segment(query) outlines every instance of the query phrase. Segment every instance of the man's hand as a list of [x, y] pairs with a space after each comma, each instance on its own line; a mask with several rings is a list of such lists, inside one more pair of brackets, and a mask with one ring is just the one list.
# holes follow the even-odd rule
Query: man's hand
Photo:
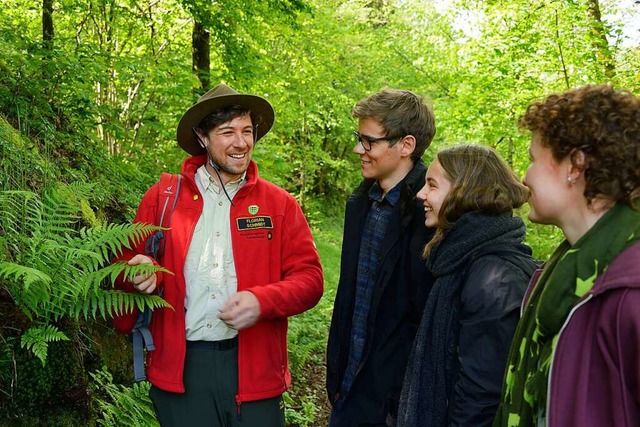
[[[147, 275], [138, 275], [134, 277], [131, 281], [133, 284], [134, 289], [142, 293], [150, 294], [156, 289], [157, 283], [157, 278], [155, 273]], [[150, 257], [144, 255], [138, 254], [128, 261], [129, 266], [130, 265], [149, 264], [153, 263]]]
[[255, 324], [259, 318], [260, 312], [260, 305], [256, 296], [252, 293], [248, 291], [241, 291], [231, 296], [224, 305], [220, 312], [219, 318], [227, 324], [231, 328], [237, 330], [241, 330], [249, 327]]

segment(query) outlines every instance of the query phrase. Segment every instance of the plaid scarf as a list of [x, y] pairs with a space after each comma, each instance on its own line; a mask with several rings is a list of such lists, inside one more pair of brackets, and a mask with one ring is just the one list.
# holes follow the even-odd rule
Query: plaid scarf
[[640, 213], [625, 204], [619, 204], [603, 215], [593, 227], [572, 246], [565, 240], [551, 255], [527, 304], [514, 336], [509, 355], [507, 369], [503, 385], [501, 403], [494, 421], [493, 427], [534, 427], [539, 417], [546, 417], [547, 388], [552, 358], [559, 332], [575, 304], [592, 289], [594, 282], [619, 253], [640, 239]]

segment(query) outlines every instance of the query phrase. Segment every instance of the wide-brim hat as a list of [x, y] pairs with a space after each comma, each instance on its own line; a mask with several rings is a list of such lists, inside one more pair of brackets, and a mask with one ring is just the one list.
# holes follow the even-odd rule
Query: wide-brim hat
[[179, 146], [191, 155], [205, 154], [205, 149], [200, 146], [193, 132], [193, 128], [198, 126], [203, 119], [213, 112], [221, 108], [233, 105], [239, 105], [244, 106], [251, 110], [256, 128], [256, 141], [266, 135], [273, 125], [275, 114], [274, 109], [268, 101], [259, 96], [239, 93], [225, 84], [221, 83], [200, 97], [197, 102], [184, 113], [177, 127], [177, 139]]

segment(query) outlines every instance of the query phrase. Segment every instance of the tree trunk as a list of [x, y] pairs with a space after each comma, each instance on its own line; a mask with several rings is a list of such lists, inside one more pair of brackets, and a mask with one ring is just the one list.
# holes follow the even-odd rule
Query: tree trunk
[[54, 35], [53, 18], [53, 0], [43, 0], [42, 7], [42, 18], [43, 40], [44, 45], [46, 48], [51, 49]]
[[606, 35], [605, 27], [602, 18], [599, 4], [599, 0], [588, 0], [588, 10], [591, 17], [592, 18], [591, 27], [592, 40], [598, 60], [603, 64], [605, 76], [607, 80], [612, 81], [615, 77], [615, 63]]
[[194, 21], [194, 26], [192, 36], [192, 69], [196, 74], [201, 84], [201, 88], [203, 93], [210, 89], [210, 34], [198, 20]]

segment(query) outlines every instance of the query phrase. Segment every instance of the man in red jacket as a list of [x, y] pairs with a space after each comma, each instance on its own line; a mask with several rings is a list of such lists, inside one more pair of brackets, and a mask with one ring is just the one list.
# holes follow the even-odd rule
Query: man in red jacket
[[[323, 293], [323, 273], [308, 224], [296, 200], [284, 190], [258, 176], [258, 166], [251, 159], [255, 143], [269, 131], [274, 121], [273, 107], [262, 97], [238, 93], [222, 83], [204, 95], [181, 118], [177, 131], [178, 145], [191, 155], [182, 165], [182, 183], [171, 218], [170, 231], [166, 233], [163, 256], [159, 261], [145, 254], [143, 241], [117, 258], [132, 265], [146, 263], [161, 265], [174, 274], [137, 275], [130, 281], [118, 281], [115, 287], [129, 292], [160, 293], [172, 307], [155, 310], [149, 327], [156, 348], [147, 355], [147, 377], [152, 385], [150, 393], [161, 426], [285, 426], [281, 395], [291, 383], [287, 354], [287, 317], [306, 311], [316, 305]], [[137, 211], [134, 222], [157, 223], [160, 195], [173, 193], [176, 189], [158, 182], [147, 191]], [[119, 332], [130, 333], [139, 313], [133, 312], [114, 318], [114, 326]]]

